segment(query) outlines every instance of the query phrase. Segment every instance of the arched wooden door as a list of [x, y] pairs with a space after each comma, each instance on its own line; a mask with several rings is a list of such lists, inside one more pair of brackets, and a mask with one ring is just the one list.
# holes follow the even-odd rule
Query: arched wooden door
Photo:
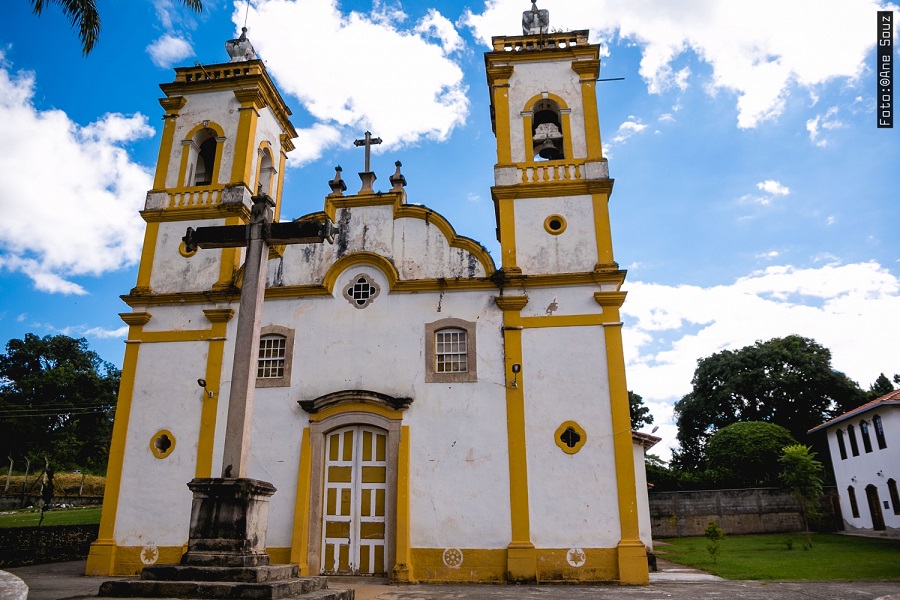
[[868, 485], [866, 488], [866, 495], [874, 530], [879, 531], [885, 530], [885, 524], [878, 492], [877, 487], [873, 485]]
[[321, 572], [325, 574], [382, 575], [387, 573], [386, 539], [387, 525], [387, 432], [376, 427], [356, 425], [335, 430], [326, 434], [325, 447], [322, 558]]

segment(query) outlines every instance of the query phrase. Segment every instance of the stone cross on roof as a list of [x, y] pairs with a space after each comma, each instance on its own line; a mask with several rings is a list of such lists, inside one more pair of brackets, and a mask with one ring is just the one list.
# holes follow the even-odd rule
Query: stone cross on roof
[[373, 193], [372, 186], [376, 178], [375, 174], [371, 171], [370, 164], [370, 151], [372, 145], [377, 145], [382, 143], [382, 139], [378, 137], [372, 137], [371, 132], [366, 130], [364, 139], [354, 140], [354, 145], [358, 147], [365, 146], [365, 153], [364, 172], [359, 173], [362, 183], [362, 187], [359, 193]]

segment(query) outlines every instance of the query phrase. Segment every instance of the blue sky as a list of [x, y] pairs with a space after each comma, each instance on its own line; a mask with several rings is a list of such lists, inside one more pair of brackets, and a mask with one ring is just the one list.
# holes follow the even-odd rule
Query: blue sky
[[[812, 337], [833, 351], [833, 364], [866, 389], [880, 372], [900, 373], [900, 167], [900, 138], [896, 130], [875, 127], [875, 11], [897, 7], [872, 1], [758, 2], [557, 0], [539, 5], [550, 10], [552, 28], [591, 30], [592, 41], [603, 42], [602, 78], [626, 78], [600, 84], [598, 97], [603, 143], [616, 184], [611, 209], [616, 260], [628, 270], [625, 335], [629, 386], [651, 406], [665, 441], [653, 450], [667, 458], [675, 435], [670, 405], [688, 391], [696, 360], [720, 350], [794, 333]], [[283, 217], [292, 218], [321, 209], [336, 164], [352, 174], [362, 169], [362, 152], [351, 145], [367, 128], [385, 140], [372, 157], [380, 188], [387, 189], [395, 160], [402, 160], [410, 202], [425, 204], [446, 216], [460, 234], [479, 240], [499, 259], [490, 193], [495, 159], [483, 60], [490, 35], [518, 35], [521, 12], [531, 7], [523, 0], [404, 2], [297, 0], [205, 1], [202, 16], [168, 0], [98, 1], [103, 24], [99, 45], [86, 59], [68, 22], [51, 4], [38, 19], [27, 0], [12, 0], [7, 7], [0, 52], [0, 342], [29, 333], [84, 336], [105, 360], [121, 365], [125, 327], [116, 314], [129, 309], [118, 297], [134, 286], [143, 230], [139, 215], [157, 155], [161, 126], [158, 84], [173, 80], [172, 66], [225, 62], [224, 41], [235, 36], [246, 16], [249, 36], [292, 109], [300, 136], [286, 176]]]

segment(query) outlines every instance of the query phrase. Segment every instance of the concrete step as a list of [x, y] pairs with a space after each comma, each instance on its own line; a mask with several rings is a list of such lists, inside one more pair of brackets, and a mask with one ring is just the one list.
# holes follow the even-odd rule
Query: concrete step
[[[254, 567], [221, 567], [170, 565], [163, 565], [146, 566], [141, 573], [141, 580], [164, 581], [205, 581], [259, 583], [299, 577], [299, 569], [297, 565], [274, 565]], [[318, 587], [326, 587], [324, 584]]]
[[104, 597], [127, 598], [172, 598], [222, 600], [230, 599], [269, 600], [302, 596], [304, 600], [353, 600], [353, 590], [334, 590], [322, 589], [327, 584], [323, 578], [315, 578], [294, 578], [277, 581], [257, 583], [202, 581], [174, 581], [130, 580], [108, 581], [101, 585], [98, 595]]

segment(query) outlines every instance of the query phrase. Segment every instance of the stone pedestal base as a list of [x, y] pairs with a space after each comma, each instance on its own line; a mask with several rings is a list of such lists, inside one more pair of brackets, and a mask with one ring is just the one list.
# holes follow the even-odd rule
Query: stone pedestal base
[[187, 484], [193, 493], [188, 549], [180, 564], [188, 566], [248, 567], [264, 566], [270, 563], [265, 548], [269, 499], [276, 490], [271, 483], [253, 479], [196, 478]]

